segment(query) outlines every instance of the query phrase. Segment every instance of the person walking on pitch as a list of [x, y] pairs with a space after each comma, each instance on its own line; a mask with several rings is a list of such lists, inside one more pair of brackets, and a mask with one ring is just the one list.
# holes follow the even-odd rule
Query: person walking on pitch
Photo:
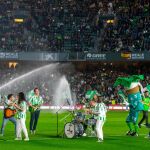
[[105, 122], [106, 118], [106, 114], [107, 110], [105, 104], [101, 101], [103, 100], [98, 100], [98, 102], [92, 101], [90, 102], [90, 106], [91, 104], [94, 108], [93, 110], [89, 110], [89, 113], [94, 114], [94, 119], [96, 119], [96, 133], [98, 138], [98, 142], [103, 142], [103, 126]]
[[35, 88], [34, 91], [33, 95], [31, 96], [28, 103], [30, 107], [29, 106], [30, 116], [30, 130], [31, 134], [35, 134], [38, 121], [40, 113], [40, 107], [43, 103], [43, 99], [40, 95], [40, 92], [38, 88]]
[[15, 127], [15, 135], [16, 133], [16, 120], [14, 116], [16, 112], [16, 108], [14, 107], [15, 103], [15, 98], [13, 94], [9, 94], [6, 101], [4, 103], [4, 112], [2, 125], [1, 130], [1, 134], [0, 135], [3, 136], [4, 135], [4, 131], [5, 127], [8, 122], [9, 121], [13, 123]]
[[26, 120], [26, 114], [27, 106], [25, 96], [23, 92], [20, 92], [18, 95], [18, 104], [14, 106], [17, 108], [17, 126], [16, 135], [16, 139], [14, 140], [22, 140], [22, 130], [23, 132], [25, 137], [24, 141], [29, 141], [28, 132], [27, 133], [26, 122], [25, 124]]
[[145, 119], [146, 123], [145, 125], [148, 127], [149, 126], [148, 119], [148, 112], [150, 105], [150, 101], [149, 92], [147, 91], [143, 92], [145, 93], [145, 98], [143, 98], [143, 102], [142, 100], [144, 108], [143, 112], [143, 116], [141, 120], [138, 125], [139, 125], [140, 129], [141, 127], [141, 125], [144, 121]]

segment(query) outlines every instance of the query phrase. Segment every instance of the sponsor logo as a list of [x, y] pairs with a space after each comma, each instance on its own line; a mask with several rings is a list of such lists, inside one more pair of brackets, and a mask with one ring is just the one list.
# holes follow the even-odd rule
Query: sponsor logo
[[132, 55], [132, 59], [144, 59], [145, 57], [144, 58], [144, 53], [133, 53]]
[[0, 58], [3, 59], [18, 59], [19, 57], [18, 58], [18, 53], [12, 53], [6, 52], [8, 53], [1, 52], [0, 54]]
[[90, 53], [87, 53], [86, 58], [89, 59], [93, 59], [98, 60], [96, 59], [101, 60], [106, 60], [106, 54], [101, 54], [95, 53], [97, 54], [93, 53], [95, 54]]
[[121, 57], [125, 59], [131, 59], [131, 53], [125, 52], [127, 53], [121, 53]]
[[43, 60], [50, 61], [56, 61], [58, 56], [56, 53], [44, 53], [43, 56]]
[[136, 60], [144, 59], [144, 53], [132, 53], [124, 52], [126, 53], [121, 53], [121, 58], [125, 59], [129, 59]]

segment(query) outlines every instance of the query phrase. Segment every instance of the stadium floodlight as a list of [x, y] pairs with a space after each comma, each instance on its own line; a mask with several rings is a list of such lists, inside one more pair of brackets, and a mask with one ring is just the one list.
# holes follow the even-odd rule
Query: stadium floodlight
[[107, 24], [113, 24], [114, 22], [114, 20], [107, 20], [107, 22], [106, 20]]
[[16, 62], [9, 62], [8, 66], [9, 64], [9, 68], [17, 68], [15, 67], [19, 64]]
[[16, 23], [23, 23], [24, 21], [24, 19], [20, 18], [15, 18], [14, 21]]

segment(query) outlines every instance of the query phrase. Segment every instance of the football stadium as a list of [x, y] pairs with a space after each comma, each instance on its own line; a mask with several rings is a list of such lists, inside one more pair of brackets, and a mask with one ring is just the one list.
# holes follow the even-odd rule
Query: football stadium
[[7, 150], [13, 149], [34, 150], [92, 150], [128, 149], [135, 150], [148, 149], [150, 144], [150, 118], [149, 120], [150, 101], [150, 9], [148, 0], [1, 0], [0, 3], [0, 150]]

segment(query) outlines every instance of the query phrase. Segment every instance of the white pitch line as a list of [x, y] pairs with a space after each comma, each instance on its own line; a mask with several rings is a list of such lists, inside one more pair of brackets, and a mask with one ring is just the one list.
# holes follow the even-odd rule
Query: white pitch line
[[[57, 139], [57, 138], [41, 138], [41, 139], [40, 138], [39, 139], [30, 139], [29, 141], [53, 140], [52, 139]], [[0, 139], [0, 142], [5, 141], [7, 142], [8, 141], [9, 142], [10, 141], [11, 142], [11, 141], [17, 141], [17, 140], [14, 140], [14, 139]], [[24, 140], [20, 140], [18, 141], [19, 142], [19, 141], [24, 141]], [[28, 142], [28, 141], [25, 141], [25, 142]], [[58, 138], [59, 139], [59, 138]]]
[[[112, 136], [110, 137], [114, 136], [113, 137], [117, 136], [118, 138], [118, 136], [127, 137], [131, 137], [133, 136], [128, 136], [124, 134], [125, 135], [110, 135], [106, 137]], [[146, 134], [139, 134], [139, 137], [148, 135]]]
[[[56, 139], [57, 140], [62, 139], [66, 139], [68, 138], [64, 138], [60, 137], [61, 138], [44, 138], [34, 139], [30, 139], [29, 143], [31, 141], [41, 141], [48, 140], [52, 140]], [[125, 135], [108, 135], [110, 136], [105, 136], [108, 137], [129, 137]], [[10, 139], [11, 140], [7, 139], [9, 140], [5, 139], [0, 139], [0, 142], [11, 142], [16, 140]], [[140, 136], [139, 137], [144, 136], [146, 136], [146, 134], [140, 134]], [[90, 138], [92, 137], [88, 137], [86, 138]], [[128, 136], [131, 137], [133, 136]], [[29, 141], [24, 141], [27, 142]], [[82, 138], [82, 137], [81, 136], [81, 138]], [[95, 136], [95, 138], [96, 138], [96, 137]], [[74, 137], [74, 139], [75, 139], [75, 138]], [[22, 141], [23, 141], [23, 140], [22, 139]], [[18, 140], [18, 142], [19, 142], [19, 141]], [[138, 137], [137, 137], [137, 138], [138, 138]]]

